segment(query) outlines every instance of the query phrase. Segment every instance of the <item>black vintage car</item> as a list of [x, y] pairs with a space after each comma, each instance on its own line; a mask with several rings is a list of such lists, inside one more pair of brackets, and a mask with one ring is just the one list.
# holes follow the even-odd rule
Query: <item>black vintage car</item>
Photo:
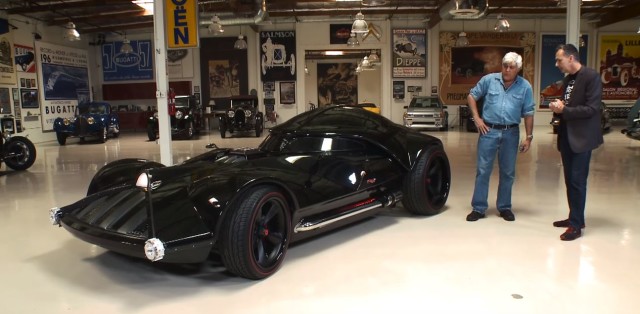
[[439, 139], [398, 125], [382, 116], [357, 107], [327, 106], [303, 113], [271, 129], [270, 133], [257, 149], [232, 149], [216, 147], [179, 165], [168, 167], [153, 161], [137, 159], [125, 159], [109, 163], [97, 172], [90, 184], [86, 197], [73, 204], [50, 210], [52, 224], [62, 226], [80, 239], [126, 255], [169, 263], [200, 263], [212, 256], [219, 256], [229, 271], [245, 278], [262, 279], [276, 272], [282, 263], [290, 243], [372, 216], [380, 210], [401, 202], [410, 213], [421, 215], [434, 215], [442, 209], [449, 195], [451, 175], [448, 157]]
[[263, 113], [258, 111], [258, 100], [257, 96], [232, 96], [230, 99], [230, 107], [225, 114], [219, 117], [219, 128], [222, 139], [226, 137], [226, 132], [233, 133], [236, 131], [255, 131], [256, 137], [260, 137], [264, 128], [264, 117]]
[[119, 117], [116, 112], [112, 110], [110, 104], [105, 102], [90, 102], [79, 104], [76, 108], [74, 117], [70, 118], [57, 117], [54, 121], [53, 129], [56, 133], [57, 140], [60, 145], [65, 145], [68, 137], [79, 137], [81, 141], [85, 141], [85, 137], [97, 137], [100, 142], [105, 143], [111, 134], [114, 138], [119, 137], [120, 131]]
[[[193, 138], [194, 134], [198, 134], [203, 128], [203, 116], [202, 107], [198, 104], [197, 99], [194, 95], [186, 96], [175, 96], [175, 104], [169, 104], [169, 117], [171, 125], [171, 130], [172, 138], [184, 138], [189, 139]], [[158, 138], [159, 130], [159, 121], [157, 111], [152, 116], [148, 118], [147, 127], [148, 138], [151, 142]]]

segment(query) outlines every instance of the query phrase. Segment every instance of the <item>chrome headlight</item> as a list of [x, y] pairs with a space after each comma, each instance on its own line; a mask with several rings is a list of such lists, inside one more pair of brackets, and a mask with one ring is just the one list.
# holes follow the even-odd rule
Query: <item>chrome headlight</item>
[[235, 114], [233, 110], [229, 110], [227, 113], [228, 117], [233, 118]]
[[165, 249], [164, 245], [162, 241], [156, 238], [151, 238], [146, 241], [144, 247], [144, 251], [145, 255], [148, 259], [152, 261], [156, 261], [160, 260], [164, 257]]
[[250, 110], [244, 110], [245, 116], [247, 118], [251, 117], [252, 115], [252, 111]]
[[63, 120], [63, 124], [66, 126], [70, 125], [71, 121], [69, 119], [65, 118]]
[[49, 214], [50, 222], [53, 224], [51, 225], [56, 225], [60, 226], [60, 208], [56, 207], [50, 209]]
[[143, 189], [145, 191], [147, 191], [149, 182], [149, 177], [147, 173], [141, 173], [138, 178], [136, 182], [136, 187]]
[[88, 124], [93, 124], [95, 123], [95, 119], [92, 117], [88, 117], [87, 120]]
[[183, 116], [183, 112], [181, 111], [176, 111], [175, 115], [176, 119], [181, 119], [185, 116]]
[[403, 119], [407, 119], [409, 116], [407, 112], [404, 112], [403, 115]]
[[158, 119], [158, 112], [154, 112], [153, 117], [156, 119]]

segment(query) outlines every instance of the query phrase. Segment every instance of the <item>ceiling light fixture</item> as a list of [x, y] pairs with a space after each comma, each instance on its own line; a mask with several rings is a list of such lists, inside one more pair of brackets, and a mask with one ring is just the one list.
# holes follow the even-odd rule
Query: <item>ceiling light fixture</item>
[[469, 45], [469, 43], [466, 32], [464, 30], [464, 21], [462, 21], [462, 32], [460, 32], [457, 39], [456, 38], [455, 46], [458, 47], [465, 47]]
[[362, 0], [361, 3], [364, 6], [377, 6], [384, 5], [388, 3], [388, 0]]
[[347, 41], [347, 46], [352, 47], [358, 46], [360, 44], [357, 38], [357, 36], [356, 34], [352, 32], [350, 35], [349, 39]]
[[356, 14], [355, 19], [355, 20], [352, 25], [352, 29], [351, 32], [357, 34], [363, 34], [368, 33], [369, 30], [367, 22], [364, 19], [364, 15], [360, 12]]
[[213, 34], [214, 35], [216, 35], [224, 33], [224, 30], [221, 24], [220, 23], [220, 18], [216, 15], [214, 15], [211, 19], [211, 23], [208, 27], [209, 32]]
[[510, 27], [508, 20], [501, 14], [499, 14], [497, 18], [497, 20], [494, 30], [498, 32], [505, 32], [509, 31]]
[[69, 21], [65, 26], [65, 30], [63, 32], [63, 37], [68, 40], [71, 41], [77, 41], [81, 40], [79, 32], [76, 30], [75, 25], [73, 22]]
[[247, 43], [242, 33], [242, 27], [241, 25], [240, 33], [237, 40], [235, 41], [234, 45], [234, 49], [242, 50], [246, 50], [247, 48]]
[[378, 55], [376, 50], [371, 50], [371, 52], [368, 57], [368, 60], [369, 62], [372, 66], [380, 64], [380, 59]]
[[133, 52], [133, 48], [126, 36], [126, 34], [125, 32], [121, 48], [120, 47], [120, 52], [126, 54], [132, 53]]

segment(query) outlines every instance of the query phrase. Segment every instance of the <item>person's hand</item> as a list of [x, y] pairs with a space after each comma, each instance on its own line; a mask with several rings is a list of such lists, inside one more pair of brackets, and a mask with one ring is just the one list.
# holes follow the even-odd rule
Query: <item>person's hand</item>
[[484, 122], [481, 118], [477, 117], [479, 118], [474, 118], [474, 122], [477, 128], [479, 133], [480, 133], [483, 135], [489, 132], [489, 128]]
[[520, 153], [525, 153], [529, 150], [531, 143], [531, 139], [525, 139], [520, 143], [519, 150]]
[[551, 102], [550, 101], [549, 108], [555, 113], [562, 113], [564, 109], [565, 105], [563, 101], [559, 99], [556, 99]]

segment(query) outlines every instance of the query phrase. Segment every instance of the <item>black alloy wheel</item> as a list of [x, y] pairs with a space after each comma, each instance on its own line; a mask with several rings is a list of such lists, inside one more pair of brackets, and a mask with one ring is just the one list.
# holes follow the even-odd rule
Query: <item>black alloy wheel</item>
[[403, 197], [402, 202], [404, 206], [409, 212], [420, 215], [430, 215], [437, 214], [446, 203], [449, 193], [451, 181], [451, 176], [449, 160], [444, 150], [441, 146], [432, 146], [425, 151], [419, 158], [414, 166], [405, 178], [403, 186]]
[[252, 279], [262, 279], [271, 275], [277, 271], [282, 263], [286, 254], [290, 240], [291, 228], [290, 208], [284, 195], [277, 188], [269, 186], [258, 186], [250, 189], [230, 207], [221, 228], [220, 235], [220, 251], [222, 260], [228, 271], [245, 278]]

